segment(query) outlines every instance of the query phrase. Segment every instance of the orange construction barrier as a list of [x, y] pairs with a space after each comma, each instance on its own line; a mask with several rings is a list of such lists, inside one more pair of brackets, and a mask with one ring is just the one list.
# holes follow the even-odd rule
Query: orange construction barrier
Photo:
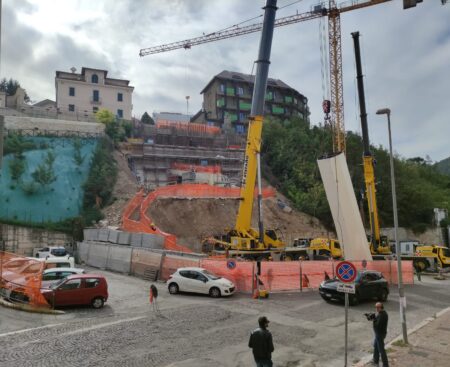
[[0, 278], [0, 292], [3, 297], [13, 302], [28, 304], [35, 307], [48, 308], [50, 307], [41, 292], [42, 273], [44, 269], [45, 262], [12, 253], [0, 252], [0, 267], [1, 271]]
[[[193, 252], [188, 248], [178, 244], [174, 235], [165, 232], [156, 227], [153, 221], [147, 214], [148, 209], [155, 199], [159, 197], [192, 198], [239, 198], [240, 194], [240, 188], [236, 187], [232, 188], [215, 186], [206, 184], [181, 184], [162, 187], [158, 188], [144, 197], [143, 191], [138, 192], [133, 199], [130, 200], [123, 213], [122, 223], [122, 227], [125, 231], [158, 234], [165, 238], [165, 249], [184, 252]], [[264, 188], [262, 194], [263, 198], [275, 197], [275, 190], [270, 187]], [[131, 216], [138, 217], [138, 219], [132, 219]]]
[[166, 120], [159, 120], [156, 125], [157, 129], [168, 128], [184, 131], [191, 133], [204, 134], [211, 134], [216, 135], [220, 134], [221, 130], [219, 127], [209, 126], [204, 124], [190, 123], [175, 122]]
[[221, 166], [219, 165], [209, 165], [205, 166], [188, 164], [178, 163], [175, 162], [171, 164], [171, 168], [176, 170], [191, 171], [205, 173], [221, 174]]

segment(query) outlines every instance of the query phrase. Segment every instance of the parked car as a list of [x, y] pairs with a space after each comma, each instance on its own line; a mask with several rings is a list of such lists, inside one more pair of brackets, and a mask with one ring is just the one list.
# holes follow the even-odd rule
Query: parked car
[[69, 267], [74, 268], [75, 266], [75, 262], [74, 257], [73, 257], [69, 255], [65, 255], [67, 256], [59, 257], [54, 257], [40, 258], [34, 259], [40, 261], [45, 262], [45, 269], [56, 268], [64, 267], [65, 268]]
[[108, 298], [108, 289], [107, 282], [104, 276], [93, 274], [76, 274], [74, 275], [70, 275], [56, 283], [51, 285], [49, 289], [42, 289], [41, 292], [46, 299], [48, 303], [54, 307], [81, 305], [90, 305], [97, 309], [102, 307]]
[[195, 293], [208, 294], [212, 297], [231, 296], [235, 291], [235, 285], [230, 280], [217, 276], [202, 268], [194, 267], [188, 267], [186, 268], [180, 268], [170, 276], [167, 282], [168, 288], [170, 294], [176, 294], [179, 292], [190, 292]]
[[77, 274], [85, 274], [85, 270], [80, 268], [52, 268], [43, 270], [41, 288], [49, 288], [53, 284], [60, 280], [65, 278], [70, 275]]
[[65, 256], [68, 254], [65, 248], [61, 246], [48, 246], [50, 247], [36, 248], [33, 251], [33, 256], [37, 258], [58, 257]]
[[[359, 271], [355, 281], [355, 294], [349, 294], [349, 302], [354, 305], [358, 303], [362, 300], [376, 299], [383, 302], [387, 300], [389, 293], [389, 284], [380, 272], [368, 270], [363, 271]], [[337, 291], [337, 285], [341, 282], [336, 278], [323, 281], [319, 288], [319, 292], [322, 298], [327, 301], [334, 300], [344, 301], [344, 293]]]

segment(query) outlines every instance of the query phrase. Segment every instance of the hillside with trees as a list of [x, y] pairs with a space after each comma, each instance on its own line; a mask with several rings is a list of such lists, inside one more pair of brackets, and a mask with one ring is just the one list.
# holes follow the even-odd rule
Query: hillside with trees
[[438, 171], [449, 176], [450, 176], [450, 157], [447, 158], [435, 164], [435, 165]]
[[[316, 160], [332, 149], [332, 138], [329, 129], [317, 126], [311, 126], [302, 120], [294, 119], [282, 121], [268, 118], [264, 126], [262, 155], [266, 179], [290, 199], [297, 209], [319, 218], [329, 229], [334, 226]], [[408, 160], [396, 156], [395, 162], [398, 208], [400, 225], [420, 233], [433, 224], [433, 208], [437, 207], [450, 209], [450, 177], [440, 173], [436, 167], [425, 160]], [[381, 225], [387, 227], [393, 224], [390, 179], [389, 152], [381, 147], [371, 147], [376, 161], [375, 171], [377, 184], [377, 196]], [[362, 137], [348, 131], [346, 156], [356, 196], [361, 201], [364, 190], [364, 179], [362, 163]], [[364, 209], [367, 214], [367, 205], [364, 198]]]

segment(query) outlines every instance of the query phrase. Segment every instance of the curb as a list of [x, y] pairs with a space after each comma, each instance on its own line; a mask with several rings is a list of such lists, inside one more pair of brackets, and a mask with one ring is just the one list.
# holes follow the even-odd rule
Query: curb
[[17, 304], [9, 302], [2, 298], [0, 298], [0, 305], [1, 305], [8, 308], [15, 309], [27, 312], [45, 314], [52, 314], [56, 315], [65, 314], [65, 312], [60, 310], [47, 309], [43, 308], [36, 308], [32, 306], [23, 304]]
[[[438, 312], [431, 317], [426, 318], [425, 320], [416, 325], [407, 332], [408, 337], [409, 336], [420, 330], [422, 328], [438, 318], [448, 312], [450, 312], [450, 307], [448, 307]], [[357, 363], [352, 365], [354, 367], [363, 367], [368, 363], [371, 361], [372, 357], [373, 356], [369, 355], [365, 357], [364, 357], [358, 362]], [[396, 337], [388, 343], [385, 346], [386, 349], [392, 346], [392, 344], [398, 341], [403, 339], [403, 335], [400, 334], [400, 335]]]

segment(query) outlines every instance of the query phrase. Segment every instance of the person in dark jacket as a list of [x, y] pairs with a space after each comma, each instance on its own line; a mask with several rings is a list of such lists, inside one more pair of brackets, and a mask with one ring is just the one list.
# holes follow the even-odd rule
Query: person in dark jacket
[[374, 341], [374, 351], [372, 363], [378, 366], [379, 362], [380, 356], [384, 367], [389, 367], [387, 355], [385, 349], [384, 340], [387, 334], [388, 316], [387, 312], [384, 310], [384, 306], [381, 302], [377, 302], [375, 306], [376, 310], [376, 314], [373, 320], [373, 328], [375, 336]]
[[259, 328], [253, 331], [250, 336], [249, 342], [248, 344], [249, 348], [252, 348], [253, 354], [257, 367], [272, 367], [273, 363], [271, 358], [271, 354], [274, 350], [272, 338], [272, 334], [268, 330], [269, 320], [264, 316], [258, 318]]

